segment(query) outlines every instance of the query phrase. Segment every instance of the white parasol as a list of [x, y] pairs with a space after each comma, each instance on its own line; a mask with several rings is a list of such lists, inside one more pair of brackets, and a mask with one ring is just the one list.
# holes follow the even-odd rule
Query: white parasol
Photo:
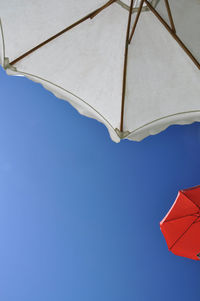
[[124, 138], [138, 141], [152, 134], [158, 133], [172, 124], [185, 124], [200, 120], [200, 0], [162, 0], [158, 1], [142, 0], [83, 0], [0, 0], [0, 63], [9, 75], [22, 75], [41, 84], [60, 98], [68, 101], [82, 114], [96, 119], [104, 123], [108, 129], [112, 139], [117, 142]]

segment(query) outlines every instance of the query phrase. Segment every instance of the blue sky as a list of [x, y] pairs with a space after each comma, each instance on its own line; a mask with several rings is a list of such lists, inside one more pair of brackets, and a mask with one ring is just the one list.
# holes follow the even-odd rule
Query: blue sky
[[105, 127], [96, 121], [80, 115], [66, 102], [59, 100], [39, 85], [24, 78], [7, 76], [0, 68], [0, 248], [0, 301], [135, 301], [199, 300], [200, 267], [198, 262], [176, 256], [169, 252], [159, 227], [159, 223], [171, 206], [179, 189], [186, 188], [200, 183], [200, 127], [198, 123], [186, 126], [172, 126], [162, 133], [147, 138], [141, 142], [122, 141], [119, 145], [111, 141]]

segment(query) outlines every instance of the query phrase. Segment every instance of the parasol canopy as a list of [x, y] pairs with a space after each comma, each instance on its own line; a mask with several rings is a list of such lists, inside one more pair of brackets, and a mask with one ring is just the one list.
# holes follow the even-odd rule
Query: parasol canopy
[[0, 63], [9, 75], [21, 75], [41, 84], [60, 98], [69, 102], [82, 114], [99, 120], [108, 128], [111, 138], [117, 142], [124, 138], [138, 141], [151, 134], [155, 134], [163, 130], [172, 124], [189, 124], [200, 119], [200, 0], [138, 0], [75, 0], [33, 0], [0, 0]]
[[200, 186], [199, 186], [188, 189], [179, 191], [178, 195], [173, 205], [170, 210], [160, 224], [161, 230], [166, 240], [169, 250], [175, 254], [181, 256], [190, 258], [196, 260], [200, 260]]

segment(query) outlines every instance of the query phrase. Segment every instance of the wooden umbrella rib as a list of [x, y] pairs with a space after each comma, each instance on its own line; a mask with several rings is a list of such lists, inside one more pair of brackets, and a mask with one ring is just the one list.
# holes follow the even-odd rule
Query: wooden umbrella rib
[[120, 131], [123, 132], [123, 128], [124, 112], [125, 97], [126, 87], [127, 68], [128, 56], [129, 37], [130, 33], [131, 19], [133, 4], [133, 0], [131, 0], [131, 4], [130, 5], [128, 21], [126, 37], [125, 46], [124, 63], [123, 75], [122, 92], [122, 96], [121, 113], [121, 118], [120, 127]]
[[149, 8], [153, 13], [159, 20], [164, 26], [172, 36], [185, 52], [190, 58], [197, 67], [199, 70], [200, 68], [200, 64], [197, 60], [193, 55], [191, 52], [181, 40], [177, 35], [170, 27], [166, 22], [161, 16], [147, 0], [144, 0], [144, 1]]
[[118, 0], [111, 0], [109, 1], [104, 5], [91, 14], [90, 18], [92, 19], [93, 18], [103, 10], [109, 6], [113, 3], [117, 1]]
[[138, 22], [142, 9], [144, 1], [145, 0], [142, 0], [140, 3], [140, 4], [136, 17], [132, 30], [129, 38], [129, 44], [130, 44], [136, 28]]
[[14, 65], [15, 64], [24, 58], [37, 50], [53, 40], [70, 30], [88, 19], [92, 19], [93, 18], [103, 10], [109, 6], [113, 3], [117, 1], [115, 0], [111, 0], [99, 8], [82, 18], [71, 25], [67, 27], [61, 31], [54, 35], [49, 38], [36, 46], [17, 58], [11, 62], [10, 61], [10, 65]]
[[169, 1], [167, 0], [165, 0], [165, 4], [167, 9], [169, 20], [170, 20], [171, 28], [172, 29], [175, 34], [176, 32], [176, 31], [172, 15], [171, 10], [169, 3]]

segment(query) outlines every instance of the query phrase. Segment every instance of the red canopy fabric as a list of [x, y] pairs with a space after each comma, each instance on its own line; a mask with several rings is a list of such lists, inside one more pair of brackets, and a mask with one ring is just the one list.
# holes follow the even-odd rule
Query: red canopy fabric
[[179, 191], [178, 195], [173, 205], [167, 214], [164, 218], [160, 223], [160, 227], [163, 234], [167, 243], [169, 250], [175, 254], [181, 256], [189, 258], [196, 260], [200, 260], [200, 185], [192, 188], [184, 190]]

